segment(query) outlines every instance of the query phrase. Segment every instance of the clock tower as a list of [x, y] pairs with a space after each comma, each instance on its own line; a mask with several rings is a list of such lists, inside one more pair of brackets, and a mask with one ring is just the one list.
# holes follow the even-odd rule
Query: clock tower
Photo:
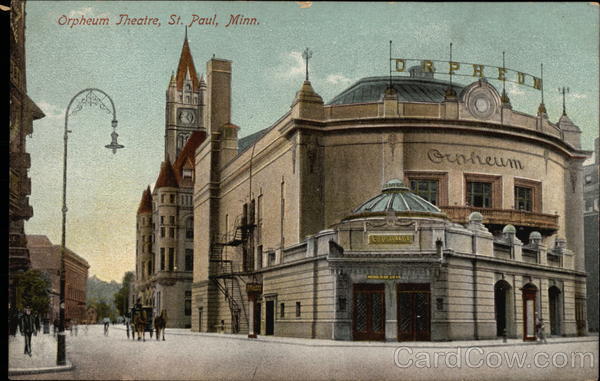
[[202, 77], [198, 79], [188, 42], [186, 28], [186, 33], [176, 73], [172, 74], [166, 94], [166, 103], [165, 144], [165, 159], [175, 162], [179, 153], [192, 133], [197, 130], [204, 130], [204, 115], [206, 85]]

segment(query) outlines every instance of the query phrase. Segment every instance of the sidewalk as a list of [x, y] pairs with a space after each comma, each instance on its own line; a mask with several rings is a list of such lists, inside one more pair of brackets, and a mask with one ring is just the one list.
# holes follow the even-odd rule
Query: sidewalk
[[40, 333], [32, 336], [32, 356], [24, 354], [24, 337], [19, 333], [15, 336], [9, 336], [9, 352], [8, 375], [15, 375], [54, 372], [73, 370], [73, 365], [67, 360], [67, 365], [61, 366], [56, 366], [57, 348], [57, 338], [51, 334], [44, 334]]
[[[545, 345], [537, 342], [525, 341], [518, 339], [509, 338], [505, 344], [502, 339], [482, 340], [463, 340], [439, 342], [401, 342], [393, 341], [389, 342], [373, 341], [347, 341], [316, 339], [286, 337], [276, 336], [263, 336], [259, 335], [258, 338], [250, 339], [244, 334], [208, 333], [193, 332], [188, 329], [168, 328], [165, 331], [165, 338], [168, 340], [169, 335], [182, 335], [219, 338], [270, 343], [275, 343], [314, 347], [391, 347], [406, 346], [422, 348], [457, 348], [511, 346], [532, 345]], [[557, 344], [577, 342], [599, 342], [598, 333], [587, 336], [574, 337], [555, 337], [547, 338], [547, 344]], [[120, 325], [111, 327], [125, 331], [125, 327]]]

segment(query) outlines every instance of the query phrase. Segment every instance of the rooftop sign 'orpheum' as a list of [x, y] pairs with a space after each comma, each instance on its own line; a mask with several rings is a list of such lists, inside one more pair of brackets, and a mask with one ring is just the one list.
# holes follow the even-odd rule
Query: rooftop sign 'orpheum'
[[[530, 74], [502, 67], [453, 61], [427, 60], [404, 58], [391, 58], [395, 63], [395, 72], [405, 72], [408, 62], [419, 62], [423, 72], [463, 76], [468, 76], [482, 78], [490, 78], [502, 81], [510, 82], [540, 90], [542, 89], [542, 78], [537, 77]], [[441, 68], [447, 68], [448, 71], [437, 71]]]

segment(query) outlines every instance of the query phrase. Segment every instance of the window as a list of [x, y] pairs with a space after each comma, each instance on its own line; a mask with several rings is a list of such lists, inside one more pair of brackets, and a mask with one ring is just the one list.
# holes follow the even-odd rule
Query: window
[[483, 208], [502, 208], [502, 176], [495, 176], [479, 174], [465, 174], [465, 205], [470, 207]]
[[282, 303], [280, 305], [280, 318], [284, 318], [285, 314], [285, 305], [286, 304]]
[[175, 229], [173, 228], [169, 228], [169, 236], [170, 238], [174, 238], [175, 236]]
[[169, 216], [169, 222], [171, 225], [175, 225], [175, 216]]
[[162, 227], [160, 229], [160, 237], [163, 238], [165, 237], [165, 229], [166, 228]]
[[160, 224], [161, 226], [164, 225], [165, 221], [165, 216], [160, 216]]
[[160, 248], [160, 268], [161, 270], [165, 270], [165, 250], [164, 248]]
[[153, 262], [149, 261], [147, 263], [147, 271], [148, 275], [152, 275], [152, 263]]
[[193, 229], [193, 218], [188, 218], [186, 221], [186, 239], [193, 239], [194, 232]]
[[169, 267], [169, 271], [173, 271], [175, 266], [174, 248], [169, 248], [169, 261], [168, 265]]
[[191, 304], [192, 292], [190, 291], [185, 291], [184, 310], [185, 317], [186, 316], [190, 316], [191, 314], [191, 309], [192, 311]]
[[175, 203], [175, 196], [174, 194], [170, 194], [170, 203]]
[[301, 315], [301, 302], [296, 302], [296, 317], [300, 317]]
[[515, 186], [514, 192], [515, 204], [515, 209], [519, 210], [528, 211], [532, 211], [533, 199], [533, 191], [530, 187], [525, 187]]
[[490, 208], [492, 204], [491, 201], [491, 190], [492, 188], [491, 183], [477, 182], [467, 182], [467, 200], [468, 206], [487, 208]]
[[183, 178], [190, 178], [191, 180], [192, 176], [192, 170], [190, 169], [183, 169]]
[[591, 184], [592, 182], [592, 175], [586, 175], [585, 178], [585, 184]]
[[444, 172], [432, 172], [410, 171], [405, 171], [404, 183], [410, 187], [411, 191], [433, 204], [437, 206], [444, 206], [448, 205], [448, 175]]
[[193, 271], [193, 249], [186, 249], [185, 252], [185, 270], [188, 271]]
[[538, 213], [542, 211], [542, 189], [541, 182], [525, 179], [514, 178], [514, 209], [534, 212]]
[[410, 181], [410, 187], [411, 191], [434, 205], [438, 205], [438, 180], [415, 179]]
[[165, 201], [165, 196], [163, 193], [161, 196], [161, 203], [164, 203]]

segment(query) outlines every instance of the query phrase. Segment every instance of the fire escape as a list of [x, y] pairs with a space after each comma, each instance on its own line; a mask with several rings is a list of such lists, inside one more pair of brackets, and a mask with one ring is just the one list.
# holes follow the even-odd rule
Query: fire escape
[[[253, 261], [249, 261], [247, 253], [252, 252], [253, 236], [253, 232], [255, 227], [252, 214], [248, 219], [246, 204], [243, 215], [238, 216], [235, 222], [235, 230], [232, 235], [224, 235], [214, 240], [211, 247], [210, 258], [211, 273], [209, 277], [224, 296], [228, 303], [232, 319], [232, 331], [235, 333], [239, 332], [241, 323], [239, 319], [243, 317], [246, 323], [249, 322], [245, 305], [243, 303], [246, 281], [243, 277], [251, 275], [254, 271], [254, 266]], [[242, 247], [242, 262], [237, 262], [232, 259], [227, 257], [225, 250], [226, 246], [233, 247]]]

